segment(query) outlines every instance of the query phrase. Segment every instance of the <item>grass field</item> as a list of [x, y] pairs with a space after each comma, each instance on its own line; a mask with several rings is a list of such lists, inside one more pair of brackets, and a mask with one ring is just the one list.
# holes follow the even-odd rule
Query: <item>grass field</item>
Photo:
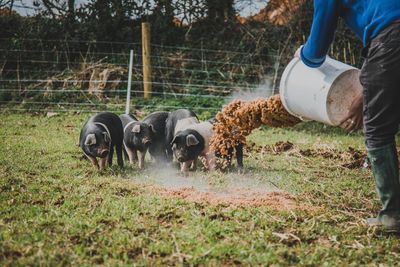
[[[397, 236], [384, 234], [380, 229], [366, 227], [363, 223], [364, 218], [374, 215], [380, 208], [370, 170], [366, 168], [350, 169], [343, 167], [344, 160], [340, 158], [318, 156], [308, 157], [296, 152], [302, 149], [318, 149], [343, 152], [347, 151], [349, 146], [364, 150], [361, 133], [350, 135], [340, 130], [313, 123], [304, 123], [290, 129], [264, 129], [255, 131], [250, 139], [259, 145], [272, 145], [279, 141], [291, 141], [295, 147], [292, 151], [277, 153], [251, 153], [244, 159], [248, 175], [258, 177], [290, 193], [295, 197], [298, 207], [294, 209], [278, 209], [267, 206], [248, 206], [214, 205], [161, 195], [139, 182], [153, 175], [150, 169], [142, 172], [130, 166], [121, 171], [115, 166], [100, 175], [86, 161], [81, 159], [81, 152], [76, 145], [80, 128], [88, 114], [65, 114], [49, 118], [42, 114], [11, 114], [6, 112], [1, 114], [0, 129], [0, 265], [26, 266], [83, 265], [103, 264], [108, 265], [244, 265], [371, 266], [389, 266], [398, 265], [400, 261], [400, 242]], [[204, 174], [211, 183], [224, 184], [224, 178], [231, 174]]]

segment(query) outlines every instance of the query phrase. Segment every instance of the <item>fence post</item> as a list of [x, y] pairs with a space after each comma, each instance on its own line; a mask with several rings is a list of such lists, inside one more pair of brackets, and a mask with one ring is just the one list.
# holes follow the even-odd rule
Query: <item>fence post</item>
[[129, 62], [128, 77], [127, 94], [126, 101], [126, 105], [125, 114], [129, 115], [130, 107], [131, 87], [132, 75], [133, 55], [133, 50], [130, 50], [130, 58]]
[[150, 98], [151, 96], [152, 91], [151, 76], [152, 71], [151, 66], [151, 62], [150, 58], [151, 54], [150, 43], [150, 24], [147, 22], [143, 22], [142, 25], [142, 46], [143, 74], [144, 94], [144, 98]]

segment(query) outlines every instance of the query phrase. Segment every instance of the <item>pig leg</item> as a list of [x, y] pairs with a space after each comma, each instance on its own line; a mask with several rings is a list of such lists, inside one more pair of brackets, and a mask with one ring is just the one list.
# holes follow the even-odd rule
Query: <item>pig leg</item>
[[123, 160], [122, 151], [123, 147], [122, 149], [122, 144], [118, 144], [120, 145], [116, 145], [115, 149], [116, 147], [117, 161], [117, 162], [120, 168], [123, 168]]
[[108, 156], [104, 158], [100, 158], [99, 160], [100, 166], [100, 171], [103, 171], [105, 168], [107, 164]]
[[123, 153], [125, 160], [129, 160], [129, 158], [126, 148], [126, 147], [124, 144]]
[[97, 169], [98, 169], [100, 168], [98, 162], [96, 158], [88, 155], [86, 154], [85, 154], [87, 158], [91, 161], [92, 165]]
[[226, 167], [229, 171], [232, 167], [232, 157], [234, 150], [233, 148], [229, 148], [228, 151], [228, 155], [224, 157], [224, 161], [225, 160], [227, 165], [226, 166]]
[[138, 157], [137, 150], [135, 149], [132, 150], [133, 154], [132, 156], [132, 160], [135, 164], [135, 162], [138, 162]]
[[213, 153], [208, 153], [205, 155], [206, 163], [206, 168], [210, 171], [216, 170], [215, 169], [215, 155], [214, 157]]
[[114, 149], [115, 148], [111, 147], [108, 155], [107, 156], [108, 165], [111, 166], [112, 166], [112, 161], [113, 157]]
[[193, 161], [188, 161], [181, 163], [181, 172], [186, 175], [189, 171], [191, 164], [192, 166]]
[[167, 163], [171, 163], [173, 161], [173, 157], [170, 157], [168, 153], [168, 149], [167, 146], [164, 146], [162, 149], [162, 153]]
[[192, 162], [190, 168], [191, 171], [196, 171], [197, 169], [197, 159], [198, 161], [197, 156]]
[[139, 152], [139, 169], [143, 169], [144, 167], [144, 163], [145, 157], [147, 150], [142, 151], [144, 152], [140, 151]]
[[238, 167], [239, 169], [243, 169], [244, 165], [243, 164], [243, 146], [241, 143], [237, 145], [235, 151], [236, 149], [236, 155]]
[[128, 155], [130, 165], [131, 164], [133, 164], [138, 161], [137, 152], [135, 149], [131, 149], [127, 147], [124, 148], [126, 148], [125, 150]]
[[167, 160], [168, 162], [172, 162], [173, 160], [173, 152], [171, 148], [169, 147], [167, 147], [166, 150], [166, 154]]

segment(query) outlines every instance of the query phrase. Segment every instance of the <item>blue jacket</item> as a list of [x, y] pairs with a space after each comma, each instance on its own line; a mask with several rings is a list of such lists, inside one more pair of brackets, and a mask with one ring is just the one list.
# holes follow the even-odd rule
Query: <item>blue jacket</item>
[[310, 35], [305, 45], [301, 50], [300, 55], [303, 62], [310, 67], [319, 67], [325, 60], [329, 48], [334, 38], [334, 33], [336, 29], [339, 17], [343, 18], [345, 22], [356, 34], [363, 42], [365, 47], [370, 40], [377, 36], [379, 32], [390, 24], [395, 20], [400, 19], [400, 0], [314, 0], [314, 13], [313, 22]]

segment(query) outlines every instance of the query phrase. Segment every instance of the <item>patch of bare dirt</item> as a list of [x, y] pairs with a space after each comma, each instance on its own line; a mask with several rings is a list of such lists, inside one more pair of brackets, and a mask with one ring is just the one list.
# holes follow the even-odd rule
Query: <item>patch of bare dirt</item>
[[306, 207], [297, 203], [296, 198], [285, 191], [263, 192], [257, 192], [253, 190], [245, 189], [239, 189], [229, 192], [212, 192], [198, 191], [192, 187], [174, 188], [164, 188], [153, 185], [149, 187], [152, 191], [156, 191], [161, 195], [167, 197], [180, 198], [191, 202], [200, 203], [206, 203], [212, 206], [217, 206], [219, 205], [236, 207], [251, 206], [267, 206], [273, 209], [282, 210], [305, 209]]

